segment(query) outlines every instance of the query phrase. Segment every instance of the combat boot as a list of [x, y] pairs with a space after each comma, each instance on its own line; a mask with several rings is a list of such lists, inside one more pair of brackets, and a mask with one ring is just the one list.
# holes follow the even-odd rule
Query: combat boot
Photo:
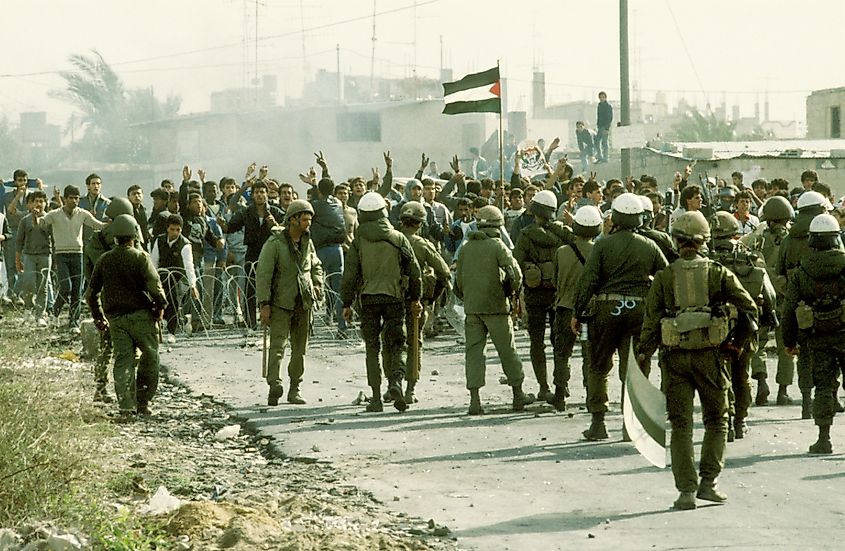
[[268, 397], [268, 406], [277, 406], [280, 398], [284, 395], [283, 386], [277, 383], [278, 384], [271, 385], [269, 390]]
[[476, 388], [470, 390], [471, 399], [468, 414], [471, 415], [480, 415], [484, 413], [484, 411], [481, 405], [480, 396], [480, 389]]
[[729, 416], [728, 419], [727, 436], [726, 438], [727, 442], [734, 442], [735, 438], [734, 420], [733, 416]]
[[744, 418], [740, 417], [736, 417], [734, 423], [734, 431], [736, 439], [743, 439], [748, 430], [746, 423]]
[[104, 403], [105, 404], [112, 403], [113, 401], [106, 388], [106, 384], [98, 384], [96, 388], [93, 400], [96, 402]]
[[549, 386], [547, 385], [541, 385], [537, 394], [536, 399], [541, 402], [548, 402], [554, 398], [554, 394], [550, 390]]
[[566, 405], [566, 398], [568, 394], [565, 386], [556, 385], [554, 395], [550, 395], [546, 398], [546, 402], [553, 406], [556, 411], [565, 411]]
[[812, 390], [808, 390], [806, 391], [802, 391], [802, 419], [812, 419], [812, 407], [813, 405]]
[[398, 411], [403, 412], [408, 409], [405, 401], [401, 386], [401, 378], [397, 377], [390, 382], [388, 390], [390, 394], [394, 406]]
[[381, 397], [380, 387], [375, 386], [371, 388], [373, 390], [372, 397], [366, 407], [366, 412], [383, 412], [383, 405]]
[[415, 382], [408, 381], [404, 396], [404, 400], [406, 404], [411, 404], [419, 402], [415, 395]]
[[672, 508], [678, 510], [691, 510], [696, 509], [697, 506], [694, 492], [680, 492], [679, 496], [673, 504]]
[[591, 441], [595, 441], [608, 439], [608, 435], [604, 419], [605, 415], [604, 412], [597, 412], [592, 414], [591, 426], [586, 430], [582, 432], [584, 438]]
[[289, 390], [287, 399], [288, 403], [292, 404], [301, 405], [306, 404], [306, 401], [301, 395], [298, 382], [297, 384], [291, 383], [291, 386]]
[[513, 393], [513, 401], [512, 405], [513, 411], [518, 412], [523, 411], [526, 405], [532, 404], [535, 400], [535, 396], [530, 393], [527, 394], [523, 392], [521, 385], [515, 385], [512, 387]]
[[137, 414], [144, 416], [151, 416], [152, 413], [147, 402], [138, 401], [136, 410]]
[[787, 385], [779, 385], [779, 388], [776, 401], [777, 405], [782, 406], [787, 406], [793, 404], [792, 398], [788, 396], [787, 389]]
[[818, 425], [819, 433], [817, 442], [811, 445], [808, 450], [810, 454], [832, 454], [832, 446], [829, 433], [830, 429], [830, 425]]
[[717, 503], [723, 503], [728, 499], [727, 495], [721, 492], [717, 487], [716, 480], [710, 479], [701, 479], [696, 497], [700, 499]]
[[770, 393], [769, 387], [764, 376], [758, 379], [757, 391], [755, 399], [755, 404], [758, 406], [766, 406], [768, 403], [768, 397]]
[[838, 389], [834, 389], [833, 394], [833, 408], [835, 413], [841, 413], [845, 412], [845, 408], [839, 400], [838, 397]]

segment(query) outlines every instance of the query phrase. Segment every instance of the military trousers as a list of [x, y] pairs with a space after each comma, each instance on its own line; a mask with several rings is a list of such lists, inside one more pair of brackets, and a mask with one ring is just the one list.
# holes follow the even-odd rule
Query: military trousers
[[[571, 374], [570, 360], [577, 337], [572, 331], [570, 326], [573, 310], [562, 307], [557, 307], [554, 319], [553, 336], [555, 351], [555, 359], [560, 361], [556, 361], [553, 376], [553, 383], [557, 386], [568, 386]], [[588, 343], [584, 341], [581, 348], [582, 358], [582, 382], [585, 389], [587, 386], [587, 375], [590, 353]]]
[[729, 415], [745, 419], [748, 415], [748, 410], [751, 403], [751, 389], [749, 375], [749, 367], [751, 359], [754, 353], [750, 349], [744, 348], [742, 352], [736, 359], [732, 359], [728, 361], [729, 366], [730, 382], [728, 393]]
[[[109, 327], [114, 353], [114, 381], [117, 400], [121, 411], [135, 411], [140, 403], [144, 405], [151, 401], [156, 391], [159, 378], [159, 345], [157, 324], [151, 311], [141, 310], [128, 314], [109, 318]], [[136, 348], [141, 352], [136, 369]]]
[[541, 388], [548, 388], [548, 378], [545, 337], [547, 326], [549, 330], [549, 340], [552, 345], [555, 373], [563, 372], [565, 360], [560, 357], [557, 349], [554, 345], [554, 329], [556, 325], [556, 307], [543, 304], [530, 304], [526, 305], [527, 330], [530, 340], [530, 354], [533, 370], [538, 383]]
[[405, 306], [403, 302], [362, 304], [360, 314], [361, 334], [365, 343], [367, 376], [369, 387], [374, 388], [380, 387], [381, 383], [380, 353], [383, 342], [384, 350], [384, 372], [388, 380], [402, 380], [404, 370], [401, 360], [401, 353], [405, 338], [404, 324]]
[[271, 312], [269, 329], [270, 339], [268, 348], [267, 383], [271, 386], [279, 385], [281, 363], [283, 359], [286, 345], [290, 340], [291, 355], [288, 365], [288, 374], [292, 386], [297, 386], [301, 383], [304, 372], [304, 357], [307, 345], [311, 322], [311, 310], [298, 305], [295, 309], [289, 310], [271, 305]]
[[[779, 325], [774, 331], [777, 347], [778, 358], [776, 372], [776, 384], [787, 386], [793, 383], [795, 367], [795, 360], [785, 352], [782, 339], [782, 333]], [[759, 330], [758, 337], [758, 349], [752, 357], [751, 364], [751, 378], [756, 379], [763, 379], [767, 378], [766, 352], [765, 347], [769, 339], [770, 327], [764, 327]]]
[[[633, 341], [633, 348], [637, 349], [643, 320], [644, 306], [642, 301], [636, 301], [632, 308], [619, 307], [619, 301], [595, 301], [595, 315], [589, 319], [588, 325], [590, 360], [587, 372], [587, 410], [592, 413], [606, 412], [608, 408], [608, 377], [612, 367], [613, 354], [618, 348], [620, 352], [619, 371], [619, 379], [624, 382], [627, 373], [628, 343]], [[648, 372], [644, 370], [644, 374], [648, 376]]]
[[98, 387], [105, 387], [108, 381], [108, 367], [111, 363], [113, 348], [111, 334], [111, 330], [107, 328], [105, 331], [100, 332], [100, 341], [98, 355], [94, 367], [95, 381]]
[[831, 425], [835, 414], [834, 405], [834, 394], [838, 386], [838, 376], [845, 363], [845, 346], [814, 346], [808, 343], [802, 351], [802, 355], [806, 356], [812, 368], [812, 377], [815, 387], [815, 393], [813, 401], [813, 417], [816, 425], [821, 426]]
[[497, 352], [510, 386], [517, 386], [523, 384], [524, 376], [522, 364], [516, 349], [512, 317], [508, 314], [467, 314], [465, 321], [465, 368], [467, 385], [467, 389], [477, 389], [485, 386], [486, 368], [486, 342], [489, 335]]
[[705, 431], [701, 452], [699, 474], [702, 479], [715, 480], [723, 470], [727, 428], [727, 391], [728, 383], [727, 370], [717, 348], [698, 350], [667, 350], [663, 358], [664, 365], [667, 412], [672, 431], [670, 448], [673, 474], [677, 490], [681, 492], [695, 492], [699, 486], [695, 466], [695, 455], [693, 443], [693, 418], [695, 393], [698, 392]]

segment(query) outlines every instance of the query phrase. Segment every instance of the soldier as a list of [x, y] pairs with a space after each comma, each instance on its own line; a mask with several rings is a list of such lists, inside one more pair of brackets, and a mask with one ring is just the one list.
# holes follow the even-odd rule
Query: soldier
[[[559, 247], [574, 242], [572, 231], [562, 223], [555, 220], [557, 201], [553, 191], [546, 190], [536, 193], [528, 210], [534, 217], [535, 223], [523, 229], [517, 242], [513, 254], [520, 266], [524, 279], [524, 299], [527, 316], [527, 328], [530, 339], [530, 352], [532, 365], [539, 387], [537, 399], [541, 401], [552, 401], [554, 397], [549, 391], [545, 349], [545, 335], [548, 318], [549, 336], [553, 346], [553, 329], [555, 325], [555, 284], [553, 259]], [[554, 347], [554, 369], [556, 373], [563, 373], [563, 360]]]
[[643, 223], [641, 227], [637, 229], [637, 233], [651, 239], [660, 249], [669, 263], [673, 262], [678, 257], [677, 253], [674, 249], [672, 241], [668, 234], [654, 228], [654, 206], [652, 201], [648, 196], [640, 195], [639, 197], [643, 207]]
[[504, 224], [504, 217], [497, 207], [490, 205], [478, 210], [478, 230], [469, 233], [465, 244], [459, 252], [455, 277], [455, 294], [463, 300], [466, 317], [465, 326], [465, 355], [467, 387], [471, 398], [468, 414], [473, 415], [483, 414], [479, 391], [485, 383], [485, 350], [488, 333], [497, 351], [504, 371], [513, 392], [513, 411], [521, 411], [536, 398], [531, 394], [525, 394], [522, 389], [524, 374], [514, 341], [513, 324], [510, 314], [512, 302], [518, 294], [522, 278], [518, 264], [500, 238], [500, 231]]
[[[775, 292], [764, 266], [764, 261], [755, 253], [749, 251], [739, 240], [741, 230], [738, 220], [730, 213], [720, 210], [715, 216], [712, 232], [714, 240], [711, 258], [729, 270], [734, 274], [755, 302], [759, 312], [760, 325], [766, 327], [766, 331], [777, 324], [775, 313]], [[751, 401], [749, 374], [750, 362], [758, 344], [756, 338], [752, 338], [749, 342], [743, 343], [738, 353], [730, 353], [725, 356], [729, 365], [731, 385], [728, 395], [729, 403], [729, 416], [727, 438], [728, 442], [743, 438], [746, 431], [745, 421]]]
[[256, 272], [256, 299], [260, 308], [260, 318], [263, 324], [269, 327], [270, 333], [266, 379], [269, 386], [268, 406], [276, 406], [283, 395], [283, 387], [280, 381], [280, 366], [288, 339], [290, 338], [291, 356], [288, 366], [290, 385], [287, 399], [288, 403], [301, 405], [307, 403], [299, 391], [304, 371], [304, 356], [311, 324], [313, 304], [321, 299], [323, 276], [322, 266], [310, 238], [309, 230], [314, 210], [306, 200], [296, 200], [291, 202], [285, 213], [284, 226], [274, 228], [272, 236], [263, 244], [259, 257]]
[[[574, 242], [559, 247], [554, 256], [554, 279], [556, 283], [554, 328], [553, 335], [555, 350], [555, 356], [560, 358], [559, 367], [556, 361], [553, 377], [555, 386], [555, 392], [551, 402], [557, 411], [564, 411], [569, 392], [568, 384], [570, 377], [569, 359], [572, 353], [576, 337], [570, 329], [570, 321], [573, 315], [574, 299], [576, 284], [585, 263], [593, 248], [593, 239], [601, 232], [602, 214], [597, 207], [586, 205], [579, 208], [574, 217], [572, 228], [575, 238]], [[589, 360], [589, 348], [586, 339], [582, 338], [582, 378], [585, 389]]]
[[783, 328], [783, 337], [786, 350], [791, 355], [805, 356], [812, 370], [812, 379], [816, 390], [813, 405], [813, 417], [818, 428], [818, 440], [808, 448], [810, 454], [831, 454], [830, 427], [835, 414], [834, 403], [839, 371], [845, 363], [845, 309], [845, 253], [842, 249], [839, 225], [833, 216], [821, 213], [810, 222], [808, 241], [811, 251], [801, 259], [799, 266], [791, 272], [784, 301]]
[[[590, 362], [587, 379], [587, 409], [592, 415], [591, 426], [582, 433], [587, 440], [608, 439], [604, 418], [608, 408], [607, 379], [612, 367], [612, 353], [631, 337], [636, 347], [642, 323], [644, 297], [648, 291], [651, 276], [668, 265], [667, 260], [653, 241], [634, 232], [641, 224], [643, 209], [640, 199], [632, 193], [623, 193], [613, 201], [611, 218], [614, 226], [610, 234], [597, 241], [578, 280], [570, 328], [574, 334], [579, 334], [581, 321], [586, 318], [588, 306], [595, 296], [594, 314], [589, 317], [588, 326], [590, 353]], [[620, 353], [619, 376], [623, 382], [626, 374], [627, 353]], [[627, 439], [627, 433], [623, 428], [623, 439]]]
[[[672, 472], [680, 495], [673, 505], [677, 509], [696, 509], [696, 498], [719, 503], [725, 502], [728, 497], [717, 488], [717, 479], [723, 467], [727, 427], [727, 382], [718, 348], [722, 346], [737, 350], [754, 332], [757, 309], [750, 296], [730, 271], [699, 253], [710, 233], [706, 219], [699, 211], [681, 214], [671, 228], [681, 257], [657, 274], [648, 295], [638, 350], [638, 364], [646, 369], [658, 345], [663, 349], [664, 380], [663, 385], [667, 401], [667, 412], [672, 427], [671, 450]], [[693, 442], [693, 403], [696, 390], [699, 394], [705, 431], [699, 469], [700, 481], [695, 469]], [[728, 337], [727, 303], [733, 304], [738, 312], [732, 339]]]
[[395, 408], [401, 412], [407, 409], [401, 385], [404, 373], [401, 358], [401, 349], [405, 341], [404, 326], [406, 300], [410, 305], [411, 312], [417, 316], [421, 310], [421, 277], [419, 267], [408, 239], [392, 227], [387, 217], [385, 199], [378, 192], [369, 192], [362, 197], [358, 204], [360, 226], [346, 256], [341, 287], [341, 296], [344, 319], [352, 321], [352, 304], [359, 296], [361, 303], [361, 331], [365, 344], [368, 383], [374, 393], [366, 409], [369, 412], [383, 412], [379, 358], [382, 335], [385, 349], [384, 371], [389, 381], [389, 389]]
[[[750, 249], [762, 255], [766, 265], [767, 273], [776, 293], [777, 312], [782, 314], [783, 310], [782, 304], [785, 290], [786, 278], [777, 276], [776, 268], [782, 244], [788, 233], [790, 223], [794, 214], [793, 208], [786, 198], [779, 196], [772, 196], [762, 204], [760, 220], [764, 222], [762, 231], [756, 231], [742, 239]], [[792, 384], [795, 370], [794, 359], [784, 351], [782, 335], [782, 326], [777, 324], [774, 329], [778, 355], [776, 382], [779, 387], [777, 398], [777, 405], [788, 405], [792, 402], [787, 393], [788, 386]], [[770, 327], [761, 324], [758, 351], [753, 357], [751, 366], [752, 378], [757, 380], [756, 405], [763, 406], [767, 404], [770, 391], [766, 380], [767, 376], [765, 347], [769, 337]]]
[[[94, 268], [86, 297], [96, 325], [102, 331], [109, 328], [114, 350], [114, 373], [115, 387], [120, 413], [119, 421], [130, 421], [136, 414], [151, 415], [149, 404], [157, 388], [159, 373], [159, 332], [157, 324], [162, 318], [166, 302], [161, 282], [148, 254], [134, 247], [139, 225], [130, 214], [118, 215], [112, 224], [112, 231], [118, 246], [101, 256]], [[136, 373], [136, 349], [141, 350]]]
[[[776, 270], [777, 275], [785, 279], [787, 285], [791, 274], [800, 264], [801, 260], [811, 252], [808, 242], [809, 226], [814, 217], [827, 211], [829, 203], [821, 194], [814, 191], [805, 191], [800, 196], [797, 203], [798, 213], [781, 245]], [[812, 373], [808, 355], [798, 355], [797, 365], [798, 375], [798, 383], [802, 396], [802, 419], [810, 419], [812, 415], [813, 386]], [[785, 398], [781, 399], [781, 390], [779, 390], [778, 403], [788, 404], [792, 402], [785, 393], [786, 389], [782, 389]]]
[[[431, 242], [418, 234], [427, 217], [426, 207], [416, 201], [410, 201], [402, 205], [399, 217], [401, 223], [400, 230], [410, 242], [422, 275], [422, 299], [423, 309], [418, 319], [407, 307], [405, 320], [409, 355], [406, 364], [405, 376], [407, 383], [404, 398], [407, 405], [418, 401], [415, 395], [415, 386], [419, 379], [422, 341], [422, 329], [425, 324], [427, 315], [433, 305], [443, 293], [451, 289], [451, 275], [448, 267], [442, 257], [435, 249]], [[413, 339], [416, 339], [416, 353], [413, 359], [410, 354]]]

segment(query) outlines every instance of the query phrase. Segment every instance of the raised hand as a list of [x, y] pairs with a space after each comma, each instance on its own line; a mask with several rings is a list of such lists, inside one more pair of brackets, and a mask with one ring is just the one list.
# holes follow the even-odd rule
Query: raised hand
[[392, 166], [393, 160], [390, 154], [389, 150], [383, 154], [387, 172], [388, 171], [392, 171]]
[[324, 155], [322, 151], [318, 151], [320, 152], [314, 153], [318, 167], [319, 165], [322, 170], [327, 170], [327, 163], [325, 159]]
[[595, 171], [590, 171], [589, 178], [589, 180], [587, 181], [595, 182], [597, 177], [597, 172]]
[[200, 182], [204, 183], [205, 181], [206, 171], [203, 169], [197, 169], [197, 173], [198, 177], [200, 180]]
[[461, 172], [459, 159], [458, 158], [458, 154], [454, 155], [450, 162], [450, 166], [452, 169], [453, 173], [457, 174]]
[[187, 165], [185, 165], [182, 170], [182, 180], [185, 181], [189, 181], [191, 178], [192, 173], [190, 167]]
[[380, 177], [379, 169], [377, 167], [373, 167], [372, 170], [372, 181], [377, 182], [379, 181]]
[[255, 178], [255, 176], [256, 162], [252, 162], [247, 168], [246, 170], [245, 177], [246, 180], [251, 180]]
[[262, 165], [259, 170], [259, 174], [258, 178], [261, 180], [264, 180], [268, 174], [269, 173], [269, 169], [267, 165]]
[[427, 155], [423, 152], [421, 156], [421, 160], [420, 171], [422, 171], [426, 169], [429, 164], [430, 160], [431, 159], [425, 156]]

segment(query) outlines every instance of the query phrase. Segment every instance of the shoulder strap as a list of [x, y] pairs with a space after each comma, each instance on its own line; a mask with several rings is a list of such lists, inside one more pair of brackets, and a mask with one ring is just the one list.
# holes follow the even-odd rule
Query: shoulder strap
[[584, 257], [574, 242], [569, 244], [579, 261], [582, 265], [585, 265], [586, 261]]

